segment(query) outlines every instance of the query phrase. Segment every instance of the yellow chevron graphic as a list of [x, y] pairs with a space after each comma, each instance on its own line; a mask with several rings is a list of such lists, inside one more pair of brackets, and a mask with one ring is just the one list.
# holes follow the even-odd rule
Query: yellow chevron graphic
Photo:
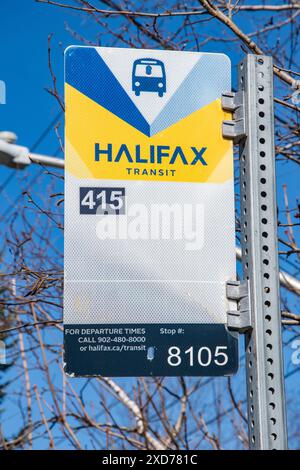
[[[233, 178], [233, 151], [231, 141], [222, 138], [221, 120], [230, 119], [230, 115], [222, 110], [220, 98], [151, 137], [145, 135], [132, 126], [67, 84], [66, 85], [66, 171], [79, 178], [142, 180], [220, 183]], [[112, 161], [105, 155], [100, 155], [99, 161], [95, 161], [95, 143], [102, 149], [107, 149], [111, 144]], [[199, 161], [191, 166], [195, 153], [191, 148], [198, 149], [205, 148], [203, 155], [206, 165]], [[118, 151], [122, 145], [126, 145], [127, 150], [117, 162], [113, 161]], [[173, 159], [173, 164], [171, 157], [174, 151], [179, 148], [183, 155]], [[157, 158], [155, 153], [159, 147], [164, 149], [162, 158]], [[188, 164], [184, 164], [185, 157]]]

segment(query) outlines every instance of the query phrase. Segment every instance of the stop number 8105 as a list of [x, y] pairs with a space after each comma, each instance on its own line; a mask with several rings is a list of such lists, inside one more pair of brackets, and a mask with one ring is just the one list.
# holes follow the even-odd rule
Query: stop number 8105
[[[183, 354], [187, 357], [190, 367], [193, 367], [196, 361], [200, 366], [204, 367], [208, 367], [213, 363], [220, 367], [225, 366], [228, 362], [227, 346], [217, 346], [213, 352], [208, 346], [203, 346], [198, 349], [198, 351], [192, 346], [184, 351], [183, 350]], [[167, 361], [169, 365], [174, 367], [179, 366], [182, 362], [182, 352], [180, 348], [176, 346], [171, 346], [168, 350], [168, 356]]]

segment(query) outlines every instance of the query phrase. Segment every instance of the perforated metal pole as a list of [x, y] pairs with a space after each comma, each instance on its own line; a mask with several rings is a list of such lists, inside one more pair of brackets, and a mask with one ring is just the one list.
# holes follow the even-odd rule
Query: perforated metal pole
[[274, 128], [273, 89], [273, 65], [271, 57], [264, 56], [248, 55], [239, 66], [239, 90], [243, 92], [243, 115], [245, 136], [239, 141], [240, 151], [241, 219], [242, 235], [242, 259], [244, 278], [249, 279], [251, 304], [251, 322], [252, 330], [245, 335], [246, 353], [249, 435], [250, 448], [267, 450], [287, 448], [287, 435], [285, 409], [284, 377], [282, 351], [277, 234], [277, 215], [275, 173]]

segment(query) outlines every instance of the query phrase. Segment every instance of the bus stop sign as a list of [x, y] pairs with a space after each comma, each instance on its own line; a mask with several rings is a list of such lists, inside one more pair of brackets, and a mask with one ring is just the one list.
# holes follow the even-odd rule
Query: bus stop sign
[[226, 295], [226, 281], [236, 279], [233, 162], [232, 142], [222, 137], [222, 121], [231, 117], [221, 108], [221, 94], [231, 89], [231, 67], [229, 59], [223, 54], [74, 46], [66, 49], [66, 128], [65, 135], [66, 157], [65, 186], [65, 285], [64, 298], [65, 372], [71, 376], [196, 376], [229, 375], [236, 372], [238, 364], [238, 336], [226, 328], [227, 312], [230, 308]]

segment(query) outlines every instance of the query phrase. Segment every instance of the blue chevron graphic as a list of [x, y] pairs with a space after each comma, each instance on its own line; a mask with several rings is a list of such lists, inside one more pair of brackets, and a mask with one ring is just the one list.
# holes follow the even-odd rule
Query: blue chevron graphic
[[66, 82], [91, 99], [131, 125], [146, 135], [150, 137], [150, 126], [103, 60], [92, 46], [89, 48], [85, 47], [71, 46], [66, 51]]

